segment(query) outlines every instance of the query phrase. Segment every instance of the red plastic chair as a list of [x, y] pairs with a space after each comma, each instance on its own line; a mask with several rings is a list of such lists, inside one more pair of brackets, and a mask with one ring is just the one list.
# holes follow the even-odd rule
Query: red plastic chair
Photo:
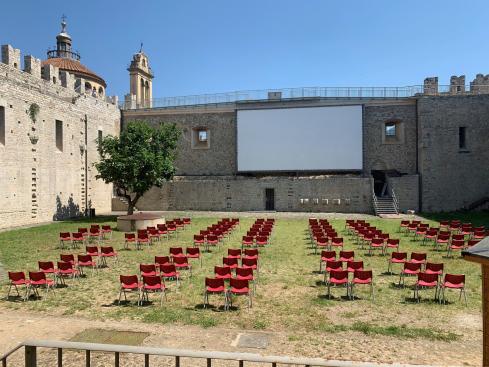
[[77, 255], [77, 266], [80, 271], [80, 274], [84, 274], [83, 269], [86, 268], [91, 268], [92, 270], [92, 275], [97, 269], [97, 264], [93, 259], [91, 255], [84, 254], [81, 254]]
[[447, 247], [447, 255], [445, 256], [449, 257], [451, 256], [453, 251], [458, 251], [458, 250], [462, 251], [465, 247], [465, 241], [462, 239], [452, 239], [450, 243]]
[[400, 252], [399, 251], [400, 240], [398, 239], [390, 238], [388, 239], [387, 239], [384, 250], [384, 255], [386, 252], [386, 250], [390, 248], [395, 249], [396, 252]]
[[426, 264], [427, 260], [427, 254], [425, 253], [412, 252], [410, 258], [410, 262], [414, 263], [418, 263], [421, 264], [422, 267]]
[[189, 271], [189, 275], [191, 278], [192, 274], [192, 267], [190, 263], [188, 262], [188, 258], [185, 256], [180, 256], [176, 257], [173, 257], [173, 263], [178, 270], [185, 270]]
[[344, 270], [331, 270], [329, 273], [329, 279], [328, 283], [327, 294], [328, 298], [331, 298], [331, 286], [338, 287], [338, 286], [342, 286], [346, 287], [347, 293], [346, 295], [348, 298], [349, 294], [349, 290], [348, 271]]
[[439, 232], [435, 245], [435, 249], [438, 250], [439, 247], [443, 245], [447, 245], [449, 243], [450, 237], [450, 233], [448, 232]]
[[9, 286], [7, 297], [7, 300], [10, 296], [11, 288], [14, 287], [16, 291], [18, 296], [21, 297], [19, 290], [19, 287], [24, 287], [25, 289], [24, 293], [25, 293], [23, 297], [22, 296], [23, 301], [26, 301], [27, 299], [29, 288], [29, 280], [27, 280], [24, 272], [8, 272]]
[[438, 274], [434, 273], [421, 272], [417, 274], [418, 278], [416, 282], [414, 292], [414, 298], [419, 304], [420, 300], [419, 289], [434, 288], [435, 290], [435, 295], [434, 299], [436, 300], [438, 299], [439, 279]]
[[356, 261], [352, 260], [346, 262], [346, 269], [349, 273], [353, 273], [358, 270], [363, 270], [364, 266], [364, 265], [363, 261], [360, 260]]
[[127, 293], [137, 293], [138, 298], [137, 305], [139, 306], [141, 302], [141, 292], [142, 284], [138, 280], [138, 275], [120, 275], [120, 291], [119, 295], [118, 304], [120, 305], [122, 293], [126, 302], [127, 300]]
[[238, 258], [232, 257], [223, 257], [223, 266], [227, 266], [232, 270], [237, 268], [238, 266]]
[[157, 224], [157, 229], [161, 239], [162, 236], [165, 236], [167, 240], [169, 238], [167, 226], [164, 224]]
[[250, 247], [254, 246], [254, 238], [251, 236], [243, 236], [242, 239], [242, 250], [245, 247]]
[[371, 256], [373, 251], [377, 249], [380, 249], [383, 254], [384, 250], [384, 239], [382, 238], [372, 238], [369, 245], [369, 253], [368, 251], [369, 256]]
[[45, 273], [40, 271], [36, 272], [30, 271], [29, 274], [28, 290], [26, 295], [26, 299], [28, 299], [32, 289], [37, 297], [39, 297], [38, 289], [44, 288], [46, 292], [46, 296], [48, 295], [49, 291], [53, 291], [54, 295], [54, 291], [55, 283], [53, 279], [47, 279]]
[[168, 256], [155, 256], [155, 264], [159, 267], [161, 267], [163, 265], [167, 265], [171, 264], [170, 257]]
[[431, 274], [435, 274], [440, 277], [442, 276], [444, 269], [444, 264], [442, 263], [435, 263], [427, 262], [425, 266], [425, 273]]
[[86, 245], [85, 244], [85, 238], [82, 233], [78, 232], [74, 232], [73, 234], [72, 232], [72, 244], [73, 248], [77, 248], [80, 246]]
[[326, 264], [328, 260], [329, 261], [335, 261], [336, 259], [336, 252], [334, 251], [324, 250], [321, 252], [320, 263], [320, 267], [319, 271], [322, 272], [323, 270], [323, 264]]
[[176, 268], [175, 264], [162, 264], [164, 265], [160, 265], [160, 273], [163, 279], [168, 280], [176, 280], [176, 284], [177, 288], [179, 286], [180, 278], [180, 274], [176, 269]]
[[99, 250], [97, 246], [86, 246], [86, 254], [90, 255], [90, 256], [98, 258], [100, 255], [100, 254]]
[[116, 251], [114, 250], [112, 246], [108, 246], [104, 247], [102, 246], [100, 250], [100, 252], [101, 260], [104, 265], [107, 265], [106, 259], [110, 257], [113, 257], [117, 263], [118, 261], [118, 255]]
[[205, 246], [205, 237], [202, 235], [194, 235], [193, 244], [197, 247], [201, 246]]
[[218, 236], [217, 236], [213, 234], [210, 234], [206, 236], [206, 239], [207, 251], [211, 251], [209, 249], [209, 246], [218, 246], [219, 242]]
[[196, 247], [187, 247], [186, 250], [186, 255], [188, 259], [198, 259], [200, 263], [200, 266], [202, 266], [202, 257], [200, 252], [200, 248]]
[[406, 232], [408, 227], [410, 223], [410, 221], [408, 220], [402, 220], [400, 223], [399, 230], [397, 231], [402, 232]]
[[478, 239], [472, 239], [468, 240], [467, 244], [467, 248], [469, 248], [478, 244], [481, 241]]
[[152, 244], [156, 242], [160, 242], [160, 235], [159, 230], [151, 228], [153, 229], [148, 229], [148, 237], [151, 245]]
[[158, 275], [157, 268], [156, 264], [140, 264], [139, 268], [140, 270], [140, 275], [141, 277], [148, 276], [156, 276]]
[[125, 239], [124, 246], [125, 249], [129, 249], [130, 248], [130, 244], [136, 244], [136, 235], [133, 233], [125, 233], [124, 235]]
[[257, 271], [257, 277], [259, 273], [258, 259], [252, 258], [242, 258], [241, 261], [241, 267], [246, 268], [250, 268]]
[[392, 252], [391, 254], [391, 258], [389, 259], [388, 266], [388, 273], [391, 273], [391, 269], [393, 264], [404, 264], [407, 260], [407, 253], [405, 252]]
[[191, 226], [191, 218], [187, 217], [186, 217], [182, 219], [184, 226]]
[[59, 234], [59, 238], [60, 248], [63, 249], [65, 248], [65, 244], [68, 244], [68, 248], [70, 246], [72, 246], [72, 238], [70, 233], [68, 232], [62, 232]]
[[339, 254], [339, 261], [345, 262], [354, 260], [355, 255], [354, 251], [345, 251], [341, 250]]
[[256, 246], [261, 247], [263, 247], [269, 245], [269, 238], [265, 236], [260, 236], [260, 235], [256, 237]]
[[245, 268], [239, 267], [235, 269], [236, 277], [236, 279], [248, 280], [249, 282], [253, 282], [253, 293], [255, 293], [256, 289], [256, 282], [254, 277], [253, 270], [252, 268]]
[[39, 261], [38, 263], [39, 271], [40, 271], [47, 275], [53, 275], [53, 278], [56, 282], [57, 274], [57, 270], [55, 269], [54, 262], [50, 261]]
[[374, 300], [373, 274], [372, 270], [368, 270], [358, 269], [359, 270], [354, 270], [353, 278], [350, 284], [350, 299], [354, 299], [355, 298], [354, 293], [354, 289], [356, 285], [369, 285], [370, 289], [370, 295], [373, 302]]
[[328, 281], [328, 276], [331, 271], [338, 271], [343, 270], [343, 263], [342, 261], [332, 260], [330, 261], [326, 261], [326, 265], [324, 277], [324, 281], [327, 285]]
[[104, 239], [105, 238], [111, 239], [112, 237], [112, 229], [110, 225], [102, 225], [101, 229], [101, 233]]
[[100, 230], [97, 226], [92, 226], [89, 230], [89, 236], [88, 238], [90, 243], [93, 239], [94, 241], [95, 239], [96, 243], [99, 243], [102, 238]]
[[315, 253], [317, 252], [318, 248], [328, 248], [329, 246], [329, 239], [326, 237], [325, 237], [319, 236], [321, 237], [316, 237], [314, 243], [315, 243], [315, 247], [314, 249]]
[[247, 296], [248, 298], [248, 308], [252, 308], [252, 296], [250, 291], [249, 284], [248, 280], [230, 278], [229, 282], [230, 287], [228, 291], [228, 297], [230, 306], [232, 307], [232, 296]]
[[436, 241], [438, 234], [439, 230], [436, 228], [430, 228], [432, 229], [428, 229], [423, 238], [423, 244], [427, 243], [425, 242], [428, 241]]
[[166, 288], [161, 276], [153, 275], [142, 275], [142, 296], [141, 303], [145, 301], [149, 302], [149, 293], [160, 293], [160, 306], [162, 306], [163, 298], [164, 296], [166, 301]]
[[228, 280], [232, 278], [231, 268], [228, 266], [215, 266], [214, 269], [215, 278], [226, 280]]
[[404, 263], [404, 267], [400, 275], [399, 284], [399, 286], [404, 286], [405, 284], [405, 277], [408, 276], [414, 276], [418, 275], [421, 271], [421, 263], [414, 262], [410, 261], [408, 261]]
[[335, 247], [339, 247], [343, 248], [344, 244], [343, 242], [343, 238], [339, 237], [333, 237], [331, 240], [331, 245], [330, 243], [331, 248]]
[[75, 269], [73, 265], [74, 264], [72, 264], [68, 262], [60, 261], [58, 262], [57, 263], [57, 276], [61, 281], [64, 285], [65, 284], [64, 279], [67, 278], [76, 279], [79, 275], [80, 274], [79, 270]]
[[446, 298], [445, 289], [455, 289], [460, 290], [459, 302], [463, 293], [465, 302], [467, 306], [467, 299], [465, 291], [465, 274], [446, 274], [443, 282], [440, 286], [440, 290], [442, 294], [440, 301], [446, 304]]
[[242, 252], [241, 249], [235, 249], [229, 248], [227, 251], [228, 256], [227, 257], [229, 258], [240, 259], [241, 257]]
[[224, 282], [224, 278], [207, 278], [206, 276], [205, 281], [204, 304], [205, 309], [209, 303], [209, 295], [224, 295], [224, 309], [227, 310], [228, 308], [228, 300], [227, 293]]
[[147, 230], [138, 230], [137, 237], [136, 247], [138, 250], [140, 249], [146, 244], [149, 249], [151, 243]]
[[78, 232], [82, 234], [86, 241], [87, 239], [88, 241], [89, 233], [88, 228], [80, 228], [82, 227], [78, 228]]
[[184, 257], [185, 255], [182, 247], [170, 247], [169, 250], [170, 257], [173, 259], [177, 257]]

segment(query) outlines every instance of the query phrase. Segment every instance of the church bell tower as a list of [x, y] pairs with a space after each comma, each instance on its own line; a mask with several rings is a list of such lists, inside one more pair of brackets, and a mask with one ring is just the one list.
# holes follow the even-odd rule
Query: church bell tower
[[130, 78], [130, 100], [136, 104], [135, 108], [152, 108], [152, 84], [153, 74], [149, 64], [147, 55], [143, 52], [142, 47], [138, 53], [134, 54], [130, 65], [128, 69]]

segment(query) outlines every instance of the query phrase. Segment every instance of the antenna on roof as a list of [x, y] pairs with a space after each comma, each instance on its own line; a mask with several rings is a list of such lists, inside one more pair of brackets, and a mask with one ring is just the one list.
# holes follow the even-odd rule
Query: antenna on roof
[[143, 47], [143, 42], [141, 42], [140, 45], [140, 51], [139, 51], [141, 54]]
[[62, 24], [61, 22], [62, 28], [61, 33], [66, 33], [66, 20], [67, 18], [65, 14], [63, 14], [61, 18], [62, 22]]

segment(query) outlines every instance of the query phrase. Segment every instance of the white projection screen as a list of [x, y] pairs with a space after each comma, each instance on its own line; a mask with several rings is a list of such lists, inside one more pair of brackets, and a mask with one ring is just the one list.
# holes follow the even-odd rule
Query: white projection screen
[[362, 170], [362, 105], [348, 106], [291, 108], [249, 110], [237, 110], [237, 160], [239, 172], [268, 171], [327, 171]]

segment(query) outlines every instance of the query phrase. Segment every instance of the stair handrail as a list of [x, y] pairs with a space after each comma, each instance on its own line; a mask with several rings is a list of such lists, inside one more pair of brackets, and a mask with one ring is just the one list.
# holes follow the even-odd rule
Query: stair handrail
[[399, 203], [397, 197], [393, 188], [391, 188], [391, 195], [393, 199], [395, 209], [396, 209], [397, 214], [399, 214]]
[[372, 195], [374, 207], [374, 212], [377, 217], [378, 213], [378, 210], [377, 206], [378, 204], [377, 200], [377, 196], [376, 196], [374, 188], [372, 188]]

